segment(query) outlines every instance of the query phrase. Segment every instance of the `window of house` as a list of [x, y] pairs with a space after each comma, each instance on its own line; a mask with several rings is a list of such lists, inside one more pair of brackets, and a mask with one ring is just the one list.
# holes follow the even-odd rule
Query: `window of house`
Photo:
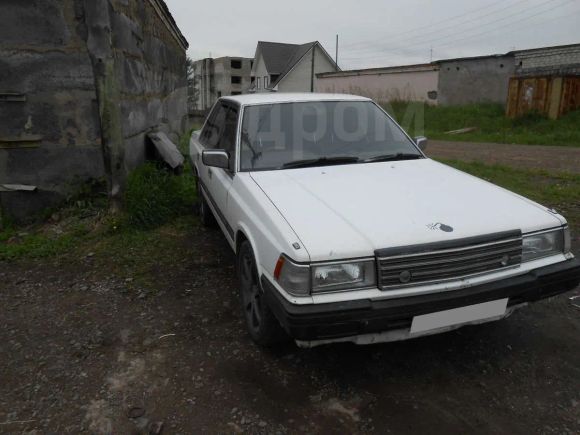
[[269, 78], [268, 76], [264, 76], [264, 88], [267, 88], [269, 84]]
[[261, 79], [262, 78], [258, 77], [256, 79], [256, 87], [257, 89], [261, 89]]
[[253, 84], [255, 82], [256, 78], [257, 77], [253, 76], [251, 78], [251, 83]]
[[231, 83], [234, 84], [241, 84], [242, 81], [242, 77], [240, 76], [231, 76]]
[[231, 60], [231, 68], [234, 69], [241, 69], [242, 67], [242, 61], [240, 60]]
[[274, 74], [270, 76], [270, 83], [275, 83], [278, 79], [280, 75], [278, 74]]

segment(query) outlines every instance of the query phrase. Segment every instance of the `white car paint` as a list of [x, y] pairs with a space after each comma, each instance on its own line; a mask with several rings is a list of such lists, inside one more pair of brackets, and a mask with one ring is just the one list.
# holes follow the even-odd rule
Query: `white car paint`
[[[278, 257], [284, 253], [297, 262], [321, 261], [373, 257], [375, 249], [457, 239], [519, 228], [524, 233], [566, 225], [564, 218], [540, 205], [499, 187], [429, 159], [255, 172], [237, 172], [232, 176], [216, 168], [210, 189], [220, 210], [209, 204], [215, 215], [223, 214], [231, 230], [218, 218], [219, 224], [232, 248], [236, 251], [236, 238], [242, 233], [251, 242], [257, 261], [259, 275], [264, 274], [287, 300], [295, 304], [316, 304], [361, 299], [377, 300], [406, 295], [450, 291], [526, 273], [534, 269], [566, 260], [568, 256], [558, 255], [522, 264], [517, 267], [444, 283], [430, 284], [388, 292], [372, 289], [298, 297], [288, 294], [272, 279]], [[250, 105], [311, 101], [370, 101], [364, 97], [324, 94], [279, 94], [274, 93], [226, 97], [243, 108]], [[204, 178], [208, 168], [201, 163], [202, 146], [198, 134], [193, 134], [190, 143], [190, 157], [200, 177]], [[444, 223], [455, 228], [453, 233], [431, 230], [429, 224]], [[240, 121], [238, 128], [237, 147], [239, 143]]]
[[[312, 262], [372, 256], [376, 249], [459, 239], [519, 228], [525, 233], [562, 226], [562, 221], [542, 207], [486, 182], [429, 159], [309, 168], [280, 171], [253, 172], [252, 177], [287, 220], [290, 225], [303, 239]], [[433, 223], [444, 223], [455, 228], [452, 234], [428, 228]]]

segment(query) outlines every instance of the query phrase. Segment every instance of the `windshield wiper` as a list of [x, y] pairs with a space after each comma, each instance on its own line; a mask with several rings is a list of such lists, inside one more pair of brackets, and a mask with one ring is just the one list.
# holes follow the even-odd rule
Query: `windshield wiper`
[[394, 154], [382, 155], [369, 158], [363, 160], [364, 163], [379, 162], [393, 161], [408, 160], [421, 159], [424, 157], [420, 154], [408, 153], [398, 153]]
[[286, 163], [281, 166], [282, 169], [299, 168], [312, 167], [317, 166], [336, 165], [352, 163], [356, 163], [359, 162], [359, 158], [350, 156], [338, 156], [334, 157], [323, 157], [315, 159], [298, 160]]

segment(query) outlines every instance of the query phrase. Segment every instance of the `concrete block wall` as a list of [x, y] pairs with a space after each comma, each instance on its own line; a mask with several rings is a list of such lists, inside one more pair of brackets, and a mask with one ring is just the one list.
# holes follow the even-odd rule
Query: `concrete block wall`
[[478, 58], [451, 59], [437, 62], [439, 66], [438, 101], [440, 105], [460, 105], [485, 102], [506, 104], [510, 78], [514, 73], [514, 56], [510, 54], [499, 56], [489, 56]]
[[[38, 193], [13, 192], [0, 194], [0, 206], [14, 218], [21, 219], [64, 199], [76, 190], [80, 180], [98, 179], [105, 176], [101, 143], [100, 126], [92, 65], [86, 46], [86, 29], [82, 23], [83, 9], [82, 1], [70, 1], [54, 0], [32, 1], [3, 0], [0, 4], [2, 23], [0, 27], [0, 92], [21, 94], [21, 101], [3, 101], [0, 95], [0, 184], [22, 184], [38, 186]], [[33, 142], [26, 142], [30, 138], [35, 138]]]
[[130, 171], [144, 161], [146, 134], [154, 130], [166, 132], [173, 141], [177, 142], [181, 133], [185, 131], [187, 123], [187, 99], [186, 58], [185, 51], [164, 24], [151, 1], [135, 0], [113, 0], [112, 5], [111, 21], [113, 38], [112, 45], [116, 60], [115, 65], [115, 74], [119, 81], [123, 136], [125, 144], [124, 151], [124, 159], [125, 171]]
[[0, 193], [0, 211], [20, 221], [43, 209], [57, 204], [78, 191], [86, 181], [105, 180], [111, 196], [119, 197], [127, 173], [145, 160], [146, 133], [155, 130], [165, 131], [175, 141], [187, 126], [186, 42], [176, 31], [163, 9], [164, 4], [157, 0], [1, 0], [0, 15], [3, 19], [0, 28], [0, 184], [24, 184], [38, 186], [38, 192], [30, 193], [8, 192]]
[[389, 68], [339, 72], [317, 75], [317, 92], [334, 93], [344, 93], [365, 96], [381, 103], [387, 103], [395, 101], [408, 101], [423, 102], [433, 105], [437, 104], [438, 67], [431, 65], [420, 65], [412, 67]]
[[515, 58], [516, 72], [517, 76], [528, 75], [548, 74], [549, 75], [580, 74], [580, 43], [575, 45], [543, 48], [519, 51], [514, 52]]

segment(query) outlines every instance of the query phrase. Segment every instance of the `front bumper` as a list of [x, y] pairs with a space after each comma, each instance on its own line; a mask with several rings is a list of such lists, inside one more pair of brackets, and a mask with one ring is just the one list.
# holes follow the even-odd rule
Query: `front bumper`
[[508, 308], [528, 302], [532, 302], [551, 297], [574, 289], [580, 282], [580, 260], [574, 259], [534, 270], [526, 274], [464, 289], [424, 295], [383, 300], [357, 300], [333, 303], [306, 305], [296, 305], [289, 302], [282, 296], [266, 277], [262, 276], [261, 281], [266, 301], [274, 314], [291, 337], [300, 341], [325, 340], [410, 328], [414, 317], [446, 310], [509, 298]]

